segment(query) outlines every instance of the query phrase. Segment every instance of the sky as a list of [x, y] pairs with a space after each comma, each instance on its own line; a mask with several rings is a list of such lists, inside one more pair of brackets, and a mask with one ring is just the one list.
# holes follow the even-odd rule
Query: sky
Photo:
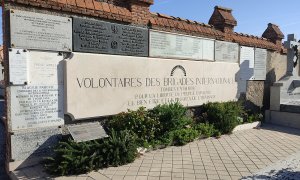
[[267, 27], [268, 23], [272, 23], [278, 25], [285, 36], [288, 34], [295, 34], [299, 41], [300, 36], [300, 0], [154, 0], [154, 5], [150, 7], [151, 12], [156, 12], [164, 14], [196, 21], [208, 24], [208, 22], [214, 10], [214, 6], [220, 6], [232, 9], [232, 12], [238, 24], [235, 28], [235, 32], [251, 34], [261, 37], [262, 34]]
[[[294, 33], [299, 41], [300, 35], [300, 0], [154, 0], [154, 5], [150, 7], [151, 12], [155, 12], [197, 21], [204, 23], [208, 23], [209, 19], [211, 16], [216, 5], [233, 9], [233, 15], [239, 24], [235, 27], [235, 32], [251, 34], [261, 37], [262, 34], [267, 27], [268, 23], [273, 23], [279, 26], [285, 36], [288, 34]], [[2, 18], [0, 18], [0, 44], [2, 44]], [[0, 14], [2, 14], [2, 8], [0, 8]]]

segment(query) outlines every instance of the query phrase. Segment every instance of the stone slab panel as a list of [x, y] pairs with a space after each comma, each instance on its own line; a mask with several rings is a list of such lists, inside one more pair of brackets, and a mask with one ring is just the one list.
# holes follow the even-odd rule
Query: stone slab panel
[[152, 58], [118, 56], [77, 53], [73, 53], [71, 59], [66, 60], [65, 105], [65, 113], [69, 114], [75, 119], [81, 119], [115, 114], [128, 109], [135, 109], [141, 106], [151, 108], [159, 104], [169, 103], [178, 101], [187, 106], [197, 106], [209, 101], [226, 101], [236, 99], [237, 93], [237, 84], [235, 78], [240, 66], [236, 63], [209, 62], [203, 61], [188, 61]]
[[254, 76], [254, 58], [255, 60], [254, 48], [250, 47], [242, 46], [240, 48], [240, 79], [243, 80], [253, 80]]
[[11, 127], [13, 131], [23, 129], [40, 127], [53, 126], [58, 126], [64, 124], [63, 99], [63, 85], [33, 85], [31, 86], [11, 86], [10, 89], [11, 98], [10, 96], [11, 118]]
[[255, 54], [254, 71], [254, 80], [266, 80], [266, 71], [267, 55], [267, 51], [266, 49], [256, 48], [255, 49]]
[[108, 136], [103, 128], [98, 121], [94, 123], [90, 123], [80, 124], [68, 126], [68, 129], [73, 138], [76, 142], [83, 142], [98, 139], [100, 139]]
[[300, 118], [299, 120], [300, 114], [298, 113], [283, 112], [277, 111], [270, 111], [270, 118], [268, 122], [274, 124], [289, 127], [293, 128], [300, 129]]
[[218, 61], [225, 62], [229, 62], [238, 63], [239, 59], [239, 46], [237, 43], [233, 43], [222, 41], [216, 41], [215, 44], [215, 60]]
[[65, 51], [72, 51], [72, 20], [71, 18], [55, 16], [51, 15], [32, 12], [11, 9], [10, 12], [10, 22], [11, 44], [11, 48], [36, 49], [44, 50]]
[[15, 85], [23, 85], [28, 83], [28, 67], [27, 63], [28, 59], [28, 51], [27, 51], [23, 49], [9, 49], [9, 74], [10, 84]]
[[162, 32], [150, 30], [150, 56], [153, 57], [169, 58], [184, 59], [203, 60], [207, 60], [214, 61], [214, 39], [207, 39], [196, 37], [184, 35]]
[[11, 150], [12, 156], [11, 158], [16, 161], [25, 160], [23, 163], [23, 168], [27, 160], [29, 163], [29, 159], [33, 159], [37, 158], [41, 159], [42, 157], [49, 156], [50, 154], [53, 150], [53, 146], [55, 146], [61, 137], [61, 133], [59, 128], [55, 127], [50, 127], [46, 128], [42, 128], [29, 130], [17, 131], [12, 135], [11, 136]]
[[148, 29], [125, 25], [100, 21], [92, 20], [77, 18], [73, 18], [73, 31], [74, 51], [81, 52], [99, 53], [108, 54], [113, 54], [133, 56], [148, 56], [148, 46], [149, 40]]
[[63, 79], [64, 81], [63, 72], [63, 55], [57, 52], [53, 52], [33, 51], [29, 51], [28, 56], [28, 74], [29, 80], [28, 84], [31, 85], [63, 85]]

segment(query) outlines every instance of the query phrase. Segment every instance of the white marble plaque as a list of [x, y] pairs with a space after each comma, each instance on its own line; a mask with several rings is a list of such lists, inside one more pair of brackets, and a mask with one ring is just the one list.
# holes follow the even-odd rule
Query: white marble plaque
[[27, 70], [28, 66], [27, 65], [28, 57], [28, 53], [26, 50], [22, 49], [10, 49], [9, 52], [9, 75], [10, 83], [13, 85], [23, 85], [27, 84], [28, 80], [28, 75]]
[[255, 59], [254, 53], [254, 49], [253, 47], [249, 47], [241, 46], [240, 49], [240, 79], [243, 80], [253, 80], [254, 78], [254, 57]]
[[187, 106], [197, 106], [209, 101], [222, 101], [235, 100], [237, 96], [237, 82], [235, 82], [235, 77], [239, 70], [239, 65], [235, 63], [212, 62], [202, 61], [183, 61], [181, 60], [122, 56], [93, 54], [73, 53], [70, 60], [66, 60], [65, 102], [65, 113], [76, 119], [82, 119], [86, 118], [117, 114], [128, 109], [136, 109], [142, 106], [151, 108], [159, 104], [163, 104], [178, 101]]
[[57, 52], [50, 52], [34, 51], [30, 51], [28, 56], [29, 56], [28, 60], [29, 72], [29, 83], [27, 84], [34, 85], [63, 85], [63, 65], [62, 60], [64, 59], [62, 55]]
[[68, 129], [73, 138], [75, 142], [82, 142], [89, 141], [97, 139], [100, 139], [108, 136], [103, 128], [98, 121], [94, 123], [87, 123], [75, 125], [68, 126]]
[[56, 126], [64, 124], [63, 98], [63, 85], [41, 85], [39, 86], [11, 86], [10, 89], [11, 97], [10, 101], [11, 105], [11, 121], [12, 131], [16, 130], [32, 128], [52, 126]]
[[156, 57], [184, 59], [207, 60], [214, 61], [214, 39], [206, 39], [197, 37], [168, 33], [155, 31], [151, 30], [150, 33], [150, 57]]
[[223, 41], [216, 41], [215, 44], [215, 60], [218, 61], [225, 62], [229, 62], [238, 63], [239, 51], [239, 45], [236, 43], [227, 42]]
[[266, 80], [266, 67], [267, 55], [267, 51], [266, 49], [256, 48], [255, 50], [255, 54], [254, 71], [254, 80]]
[[16, 10], [11, 9], [10, 12], [10, 19], [11, 41], [11, 47], [15, 48], [34, 49], [46, 50], [63, 51], [72, 51], [72, 18], [62, 17], [32, 12]]

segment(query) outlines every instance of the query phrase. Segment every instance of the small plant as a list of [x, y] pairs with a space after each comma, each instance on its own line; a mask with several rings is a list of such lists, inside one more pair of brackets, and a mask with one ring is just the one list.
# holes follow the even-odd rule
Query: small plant
[[186, 129], [176, 130], [171, 132], [173, 136], [173, 144], [176, 145], [184, 145], [195, 140], [198, 136], [199, 138], [199, 132], [196, 130], [192, 128], [188, 128], [190, 129]]
[[181, 129], [185, 128], [187, 126], [192, 124], [192, 118], [191, 118], [186, 115], [187, 111], [187, 110], [183, 105], [178, 102], [174, 103], [161, 105], [156, 106], [152, 111], [151, 110], [152, 116], [157, 117], [160, 122], [162, 126], [161, 132], [163, 133]]
[[243, 113], [243, 107], [239, 104], [241, 103], [229, 101], [231, 102], [227, 102], [219, 103], [220, 102], [210, 103], [212, 102], [203, 105], [202, 107], [203, 117], [202, 119], [214, 125], [216, 129], [218, 129], [222, 134], [231, 133], [235, 126], [237, 126], [239, 123], [238, 117]]
[[157, 133], [160, 132], [160, 123], [156, 117], [154, 116], [150, 116], [150, 113], [144, 107], [140, 107], [137, 111], [128, 110], [128, 112], [123, 112], [115, 116], [112, 120], [108, 121], [106, 125], [108, 129], [113, 129], [117, 131], [129, 130], [133, 133], [138, 137], [137, 141], [141, 147], [142, 146], [150, 142], [154, 139]]
[[132, 162], [133, 162], [136, 157], [137, 153], [137, 146], [135, 143], [135, 136], [131, 135], [129, 131], [123, 131], [117, 132], [113, 129], [109, 137], [110, 138], [105, 139], [103, 145], [102, 151], [104, 152], [105, 156], [105, 160], [108, 164], [109, 165], [116, 166], [126, 164]]
[[251, 114], [246, 117], [246, 121], [244, 122], [251, 123], [257, 121], [262, 121], [263, 120], [263, 116], [264, 115], [260, 114], [254, 113], [256, 114]]
[[206, 123], [198, 123], [200, 124], [196, 124], [194, 127], [195, 130], [198, 131], [201, 137], [205, 138], [213, 136], [217, 131], [212, 124]]

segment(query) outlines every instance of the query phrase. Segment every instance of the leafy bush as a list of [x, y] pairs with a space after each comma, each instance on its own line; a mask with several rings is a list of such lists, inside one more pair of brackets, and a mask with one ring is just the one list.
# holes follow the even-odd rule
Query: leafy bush
[[251, 123], [257, 121], [262, 121], [263, 119], [263, 115], [261, 114], [254, 113], [256, 114], [251, 114], [247, 116], [246, 115], [245, 122], [247, 123]]
[[153, 140], [158, 132], [160, 132], [160, 123], [156, 117], [154, 116], [150, 116], [150, 114], [144, 107], [140, 107], [137, 111], [128, 110], [128, 112], [123, 112], [117, 115], [111, 120], [107, 122], [107, 125], [108, 129], [114, 129], [117, 131], [129, 130], [130, 131], [137, 135], [139, 144], [142, 146], [144, 144]]
[[198, 123], [200, 124], [196, 124], [194, 127], [195, 130], [199, 132], [197, 133], [201, 134], [199, 135], [205, 138], [208, 137], [212, 137], [210, 136], [216, 135], [217, 131], [218, 132], [214, 127], [212, 124], [206, 123]]
[[173, 137], [173, 144], [176, 145], [184, 145], [195, 140], [195, 139], [200, 136], [199, 135], [198, 131], [192, 128], [187, 128], [189, 129], [185, 129], [175, 130], [171, 132], [171, 133]]
[[235, 126], [239, 125], [238, 117], [243, 113], [243, 109], [241, 105], [237, 102], [231, 102], [233, 101], [229, 102], [225, 102], [221, 103], [217, 102], [211, 103], [212, 102], [203, 105], [202, 108], [203, 116], [202, 114], [203, 120], [204, 120], [214, 125], [216, 129], [218, 129], [222, 134], [231, 133]]
[[152, 112], [152, 116], [157, 117], [160, 122], [162, 126], [161, 132], [163, 133], [175, 130], [183, 129], [184, 128], [192, 123], [192, 119], [190, 117], [186, 116], [187, 110], [183, 105], [178, 102], [175, 103], [159, 105], [153, 108]]
[[55, 156], [47, 158], [45, 162], [45, 167], [48, 172], [52, 174], [59, 175], [66, 175], [79, 174], [86, 173], [92, 170], [98, 169], [110, 166], [115, 166], [133, 162], [137, 154], [135, 139], [128, 131], [124, 131], [116, 132], [113, 129], [109, 138], [91, 141], [85, 142], [77, 143], [72, 140], [69, 140], [65, 142], [60, 142], [54, 151], [56, 152]]
[[105, 160], [108, 164], [109, 165], [116, 166], [125, 164], [130, 163], [134, 161], [137, 154], [137, 146], [135, 142], [135, 136], [131, 135], [129, 131], [123, 131], [117, 132], [113, 130], [112, 131], [109, 137], [109, 138], [104, 140], [102, 152], [103, 151], [105, 155]]

